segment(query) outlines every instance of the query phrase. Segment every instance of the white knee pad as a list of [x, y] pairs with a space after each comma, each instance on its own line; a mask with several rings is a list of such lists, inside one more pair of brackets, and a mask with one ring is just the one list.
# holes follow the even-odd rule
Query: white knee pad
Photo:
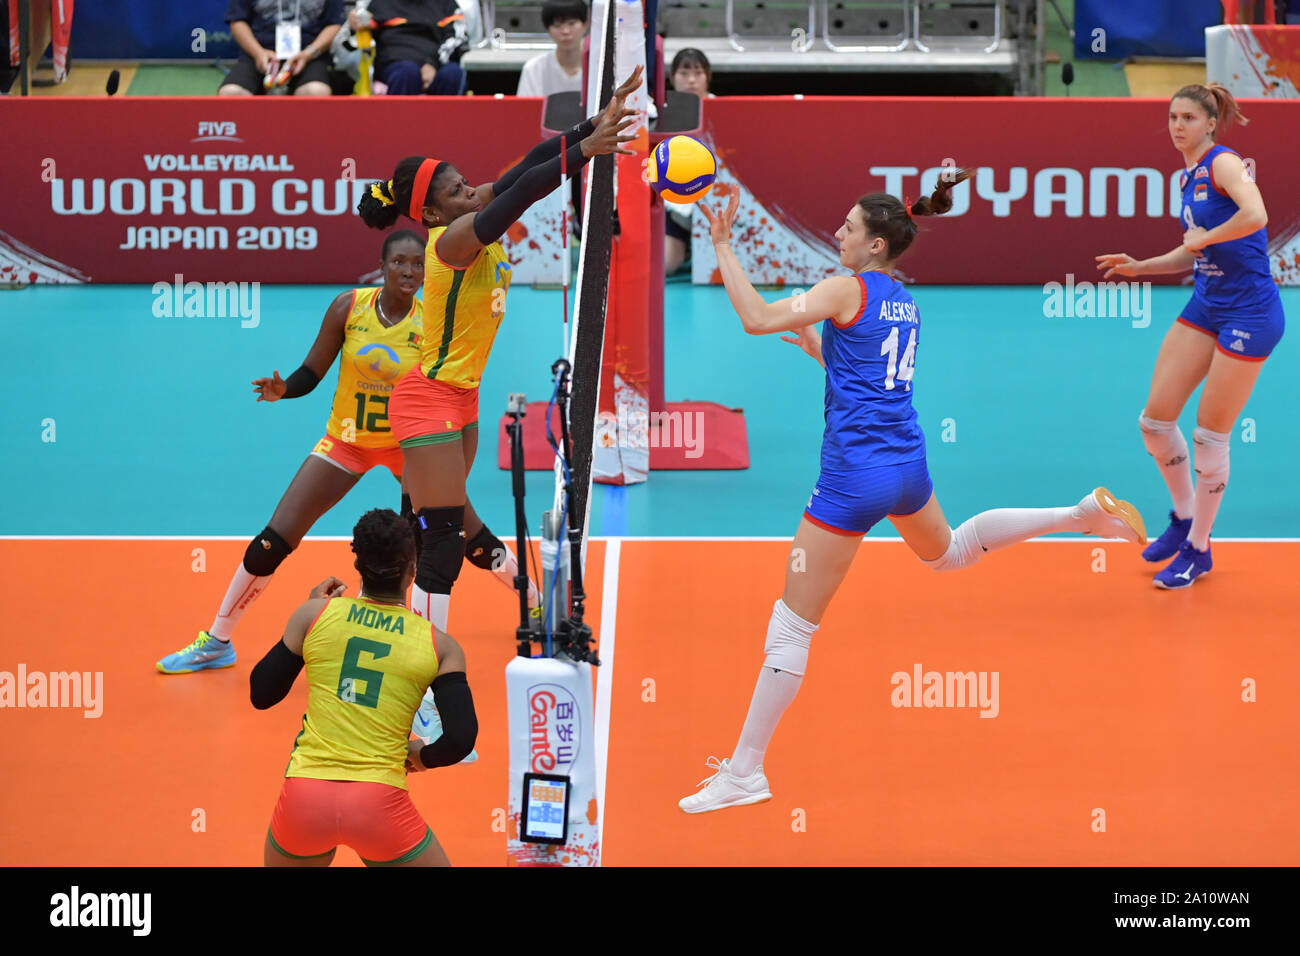
[[948, 549], [942, 556], [934, 560], [922, 561], [934, 571], [948, 571], [961, 569], [975, 563], [984, 551], [975, 532], [972, 521], [967, 521], [951, 532], [951, 537]]
[[774, 606], [766, 637], [764, 666], [802, 677], [806, 670], [811, 639], [817, 627], [792, 612], [782, 599], [778, 599]]
[[[1211, 482], [1210, 493], [1215, 493], [1215, 485], [1225, 486], [1229, 473], [1229, 449], [1230, 435], [1211, 431], [1198, 426], [1194, 432], [1195, 455], [1194, 466], [1200, 482]], [[1217, 491], [1224, 490], [1220, 486]]]
[[1188, 452], [1186, 441], [1176, 422], [1155, 420], [1147, 417], [1145, 410], [1139, 415], [1139, 425], [1142, 432], [1145, 447], [1161, 467], [1171, 467], [1185, 462]]

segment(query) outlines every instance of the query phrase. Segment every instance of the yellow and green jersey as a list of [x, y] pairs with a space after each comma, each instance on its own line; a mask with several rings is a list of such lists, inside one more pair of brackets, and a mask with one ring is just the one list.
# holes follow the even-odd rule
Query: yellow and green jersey
[[430, 230], [426, 251], [424, 302], [428, 310], [420, 368], [428, 378], [466, 389], [478, 387], [498, 329], [504, 316], [505, 300], [511, 277], [510, 263], [500, 243], [494, 242], [486, 246], [470, 266], [464, 269], [453, 269], [437, 257], [436, 242], [446, 226]]
[[328, 435], [361, 448], [374, 449], [398, 446], [388, 421], [388, 402], [395, 383], [419, 362], [422, 337], [422, 303], [415, 298], [407, 315], [390, 327], [383, 327], [376, 305], [381, 288], [353, 289], [353, 299], [345, 326], [345, 336], [340, 356], [339, 376], [327, 429]]
[[307, 632], [302, 649], [309, 691], [308, 708], [284, 776], [336, 780], [371, 781], [406, 789], [405, 761], [412, 720], [425, 691], [439, 673], [432, 625], [404, 607], [358, 598], [331, 598]]

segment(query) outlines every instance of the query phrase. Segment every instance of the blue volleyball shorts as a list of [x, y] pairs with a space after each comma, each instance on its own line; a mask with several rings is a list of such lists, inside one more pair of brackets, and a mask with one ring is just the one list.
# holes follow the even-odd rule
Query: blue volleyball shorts
[[852, 536], [861, 536], [882, 519], [889, 516], [906, 516], [919, 511], [931, 497], [933, 489], [925, 458], [908, 462], [861, 469], [848, 473], [834, 473], [823, 470], [811, 495], [804, 516], [818, 526], [835, 533]]
[[1219, 350], [1232, 357], [1252, 361], [1261, 361], [1268, 356], [1282, 337], [1285, 325], [1280, 295], [1275, 295], [1270, 303], [1255, 309], [1234, 308], [1227, 310], [1211, 306], [1198, 296], [1194, 296], [1180, 314], [1178, 321], [1215, 338]]

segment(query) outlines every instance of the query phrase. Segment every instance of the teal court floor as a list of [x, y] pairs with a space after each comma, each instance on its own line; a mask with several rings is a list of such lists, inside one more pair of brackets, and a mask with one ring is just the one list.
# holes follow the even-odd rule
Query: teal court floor
[[[0, 290], [0, 328], [11, 345], [10, 398], [0, 424], [6, 454], [0, 467], [0, 535], [251, 536], [265, 525], [285, 487], [324, 429], [335, 381], [332, 373], [309, 397], [272, 404], [255, 402], [250, 380], [278, 369], [285, 377], [302, 362], [337, 286], [262, 286], [259, 325], [244, 329], [237, 318], [155, 318], [150, 286], [96, 286]], [[1138, 504], [1154, 530], [1162, 529], [1168, 498], [1136, 428], [1161, 338], [1190, 293], [1184, 288], [1156, 288], [1150, 325], [1139, 329], [1125, 318], [1047, 318], [1040, 287], [916, 287], [912, 289], [924, 316], [913, 387], [937, 494], [952, 525], [987, 507], [1068, 505], [1099, 483]], [[817, 477], [824, 377], [815, 363], [778, 336], [746, 336], [722, 289], [669, 283], [666, 300], [666, 393], [668, 400], [709, 400], [745, 410], [751, 463], [749, 470], [654, 472], [646, 484], [622, 488], [596, 486], [589, 532], [596, 536], [789, 537]], [[1292, 481], [1300, 466], [1300, 330], [1290, 330], [1267, 363], [1232, 439], [1231, 481], [1215, 537], [1300, 537], [1300, 513]], [[482, 383], [480, 407], [483, 424], [495, 426], [511, 391], [544, 400], [551, 393], [550, 366], [559, 353], [560, 292], [515, 288]], [[514, 537], [509, 475], [496, 467], [496, 427], [485, 427], [468, 490], [480, 513], [502, 539]], [[370, 473], [313, 531], [314, 536], [347, 536], [358, 515], [372, 506], [398, 506], [399, 489], [385, 470]], [[538, 524], [554, 487], [550, 472], [535, 472], [528, 479], [530, 522]], [[1293, 324], [1300, 318], [1300, 290], [1285, 289], [1284, 306]], [[1194, 425], [1194, 397], [1181, 421], [1188, 438]], [[887, 524], [872, 535], [893, 535]]]

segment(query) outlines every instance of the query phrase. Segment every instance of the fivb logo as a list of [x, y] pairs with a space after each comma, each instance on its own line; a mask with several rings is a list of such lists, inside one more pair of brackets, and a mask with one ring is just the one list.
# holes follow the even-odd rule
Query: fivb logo
[[260, 323], [260, 282], [200, 283], [195, 281], [185, 282], [182, 274], [175, 274], [174, 283], [158, 282], [151, 287], [154, 298], [152, 310], [155, 317], [177, 318], [184, 317], [214, 318], [239, 317], [243, 328], [256, 328]]
[[190, 142], [209, 142], [213, 141], [242, 142], [242, 138], [236, 136], [236, 124], [232, 121], [199, 121], [197, 125], [198, 133]]
[[942, 672], [934, 671], [924, 672], [921, 663], [915, 663], [911, 673], [900, 671], [891, 675], [891, 703], [894, 708], [917, 707], [979, 707], [981, 718], [995, 718], [1000, 711], [999, 696], [999, 671]]
[[580, 750], [581, 716], [577, 700], [568, 689], [556, 684], [544, 684], [531, 686], [528, 691], [530, 764], [531, 772], [566, 774], [576, 760]]
[[1146, 328], [1151, 324], [1151, 282], [1076, 282], [1073, 273], [1067, 274], [1065, 283], [1049, 282], [1043, 286], [1044, 301], [1042, 314], [1048, 318], [1089, 318], [1131, 318], [1132, 328]]
[[82, 893], [75, 884], [68, 893], [56, 893], [51, 898], [50, 925], [56, 927], [72, 928], [81, 927], [131, 927], [135, 936], [148, 936], [151, 930], [151, 893]]

